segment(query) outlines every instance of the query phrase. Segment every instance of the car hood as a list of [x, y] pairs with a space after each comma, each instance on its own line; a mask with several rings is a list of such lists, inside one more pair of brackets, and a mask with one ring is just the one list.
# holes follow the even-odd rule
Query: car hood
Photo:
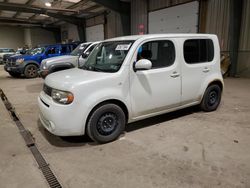
[[74, 69], [70, 69], [53, 73], [48, 75], [45, 80], [45, 84], [53, 88], [63, 90], [69, 91], [73, 89], [78, 85], [86, 84], [111, 77], [113, 73], [107, 73], [101, 72], [89, 71], [77, 68], [72, 68]]
[[60, 56], [48, 58], [44, 61], [46, 61], [46, 63], [61, 61], [60, 62], [74, 59], [75, 57], [76, 59], [76, 56], [66, 55], [62, 55], [64, 56]]
[[29, 59], [33, 56], [31, 55], [23, 55], [17, 54], [10, 57], [10, 58], [15, 60], [18, 59], [25, 59], [23, 60]]

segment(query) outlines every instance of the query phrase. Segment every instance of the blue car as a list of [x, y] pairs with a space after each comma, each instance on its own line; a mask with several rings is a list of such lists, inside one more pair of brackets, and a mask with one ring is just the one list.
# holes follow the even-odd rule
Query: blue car
[[23, 55], [13, 56], [9, 58], [8, 59], [4, 67], [5, 71], [7, 71], [11, 76], [15, 77], [19, 77], [23, 75], [27, 78], [34, 78], [38, 76], [38, 70], [42, 61], [43, 60], [48, 58], [70, 54], [70, 52], [79, 44], [75, 43], [70, 43], [72, 44], [62, 44], [50, 45], [42, 46], [35, 48], [32, 50], [27, 54]]

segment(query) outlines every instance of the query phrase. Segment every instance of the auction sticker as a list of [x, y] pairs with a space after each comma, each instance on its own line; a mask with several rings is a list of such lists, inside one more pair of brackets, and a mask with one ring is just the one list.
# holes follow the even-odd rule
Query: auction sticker
[[121, 44], [117, 45], [116, 49], [114, 50], [123, 50], [124, 51], [129, 49], [131, 45], [131, 43], [129, 44]]

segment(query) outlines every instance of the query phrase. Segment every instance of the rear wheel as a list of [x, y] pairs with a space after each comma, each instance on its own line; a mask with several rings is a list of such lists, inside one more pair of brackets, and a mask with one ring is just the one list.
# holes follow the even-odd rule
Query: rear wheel
[[8, 72], [10, 76], [11, 75], [13, 77], [18, 78], [22, 75], [20, 73]]
[[102, 106], [101, 106], [94, 111], [91, 115], [87, 124], [87, 133], [92, 140], [99, 143], [105, 143], [113, 141], [117, 139], [120, 135], [124, 129], [125, 127], [126, 120], [125, 115], [122, 109], [118, 106], [114, 104], [106, 104]]
[[30, 78], [36, 78], [38, 75], [38, 67], [36, 65], [32, 64], [28, 65], [25, 67], [24, 73], [25, 77]]
[[206, 90], [205, 92], [201, 103], [200, 106], [202, 110], [207, 111], [207, 112], [216, 110], [220, 103], [221, 99], [221, 88], [217, 85], [210, 85]]

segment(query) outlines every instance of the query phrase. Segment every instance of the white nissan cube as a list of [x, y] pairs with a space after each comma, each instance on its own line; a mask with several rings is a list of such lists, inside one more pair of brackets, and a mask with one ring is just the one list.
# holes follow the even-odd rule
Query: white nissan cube
[[205, 111], [215, 111], [220, 104], [223, 87], [223, 80], [220, 69], [220, 50], [218, 40], [216, 35], [204, 34], [157, 34], [155, 35], [149, 35], [129, 36], [110, 39], [98, 44], [89, 56], [84, 66], [51, 74], [46, 78], [43, 90], [38, 98], [40, 113], [40, 120], [45, 128], [54, 135], [63, 136], [70, 136], [87, 134], [90, 138], [99, 143], [106, 143], [117, 139], [124, 130], [126, 124], [143, 119], [161, 114], [195, 105], [200, 105], [201, 109]]

